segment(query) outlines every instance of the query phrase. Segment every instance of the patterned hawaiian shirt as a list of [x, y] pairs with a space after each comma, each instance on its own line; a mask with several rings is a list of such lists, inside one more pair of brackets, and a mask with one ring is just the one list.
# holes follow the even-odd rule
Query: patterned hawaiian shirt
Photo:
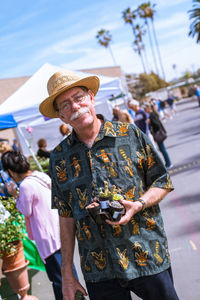
[[76, 224], [76, 233], [81, 261], [81, 266], [85, 281], [96, 282], [116, 278], [128, 280], [147, 275], [153, 275], [169, 268], [170, 264], [167, 241], [159, 205], [148, 208], [134, 215], [129, 223], [124, 226], [117, 225], [113, 226], [106, 223], [102, 225], [97, 224], [90, 218], [85, 207], [91, 203], [92, 198], [99, 195], [99, 187], [104, 188], [104, 181], [108, 182], [110, 188], [114, 185], [120, 189], [126, 200], [134, 201], [151, 187], [157, 187], [172, 190], [172, 184], [168, 174], [158, 154], [146, 136], [135, 125], [127, 123], [104, 121], [92, 147], [85, 144], [77, 138], [74, 132], [58, 145], [51, 154], [50, 165], [52, 180], [52, 207], [57, 208], [60, 216], [65, 217], [74, 217]]

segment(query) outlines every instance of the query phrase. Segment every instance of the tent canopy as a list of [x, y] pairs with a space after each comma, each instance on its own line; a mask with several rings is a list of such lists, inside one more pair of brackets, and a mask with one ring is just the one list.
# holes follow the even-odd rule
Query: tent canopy
[[[44, 99], [48, 97], [47, 88], [47, 84], [48, 80], [53, 74], [61, 69], [60, 67], [51, 65], [46, 63], [27, 81], [14, 93], [3, 102], [0, 106], [0, 114], [8, 114], [12, 112], [13, 115], [15, 111], [20, 111], [40, 104]], [[121, 83], [119, 78], [113, 77], [99, 76], [100, 82], [100, 88], [95, 98], [97, 103], [100, 101], [107, 99], [107, 100], [114, 95], [121, 93]], [[91, 76], [91, 74], [80, 72], [75, 72], [80, 78], [88, 76]]]
[[[38, 139], [43, 138], [47, 139], [47, 148], [50, 150], [56, 146], [61, 141], [62, 137], [59, 131], [59, 126], [63, 123], [58, 119], [53, 119], [47, 120], [39, 113], [39, 105], [44, 99], [48, 97], [47, 86], [48, 79], [56, 72], [61, 69], [60, 67], [51, 65], [46, 63], [28, 80], [14, 93], [0, 105], [0, 129], [12, 128], [18, 126], [26, 139], [28, 140], [35, 153], [38, 149], [37, 144]], [[95, 98], [96, 103], [95, 105], [96, 113], [101, 113], [109, 120], [112, 116], [112, 107], [108, 99], [109, 99], [118, 95], [122, 92], [120, 79], [114, 77], [98, 76], [100, 79], [100, 88]], [[17, 129], [19, 141], [24, 154], [28, 154], [29, 150], [25, 144]], [[80, 78], [92, 75], [81, 72], [76, 72]], [[32, 130], [27, 130], [28, 128], [32, 128]]]
[[8, 129], [9, 128], [13, 128], [17, 127], [17, 124], [15, 120], [12, 115], [13, 114], [4, 114], [6, 115], [1, 115], [0, 118], [0, 130]]

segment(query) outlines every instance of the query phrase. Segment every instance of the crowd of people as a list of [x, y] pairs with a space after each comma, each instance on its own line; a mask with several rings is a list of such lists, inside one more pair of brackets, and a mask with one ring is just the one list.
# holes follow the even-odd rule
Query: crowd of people
[[[49, 279], [52, 283], [56, 300], [74, 300], [77, 291], [81, 291], [82, 297], [89, 295], [90, 300], [114, 299], [119, 300], [131, 300], [131, 290], [140, 298], [146, 300], [179, 300], [174, 287], [166, 234], [164, 228], [159, 203], [167, 194], [173, 190], [173, 186], [167, 170], [172, 167], [171, 161], [164, 145], [164, 141], [167, 135], [154, 101], [146, 103], [141, 108], [139, 102], [131, 98], [127, 103], [127, 109], [121, 109], [116, 105], [113, 110], [113, 120], [107, 120], [101, 115], [95, 115], [95, 97], [99, 88], [99, 77], [91, 76], [81, 79], [74, 73], [69, 71], [58, 71], [48, 81], [49, 96], [40, 104], [40, 113], [49, 118], [59, 118], [63, 123], [59, 130], [63, 136], [61, 143], [50, 152], [46, 150], [47, 144], [43, 138], [38, 141], [38, 155], [50, 157], [49, 172], [51, 177], [41, 172], [31, 170], [28, 159], [21, 153], [12, 149], [6, 149], [1, 158], [2, 168], [17, 185], [18, 189], [13, 184], [5, 185], [8, 194], [16, 198], [18, 210], [24, 215], [28, 236], [35, 241], [37, 248], [45, 266]], [[73, 263], [75, 242], [75, 236], [78, 242], [81, 267], [87, 290], [81, 284]], [[114, 203], [117, 195], [117, 205], [123, 207], [123, 213], [117, 221], [110, 217], [106, 210], [109, 206], [108, 202]], [[88, 208], [91, 204], [100, 210], [101, 222], [96, 222], [88, 212]], [[156, 146], [162, 152], [165, 162], [165, 166], [157, 151]], [[68, 123], [73, 130], [69, 130]], [[105, 200], [109, 194], [109, 201]]]
[[166, 110], [165, 105], [161, 104], [166, 102], [164, 101], [152, 99], [148, 102], [144, 102], [140, 106], [140, 102], [136, 100], [129, 96], [127, 103], [127, 109], [122, 109], [120, 110], [119, 106], [115, 105], [113, 109], [113, 116], [112, 121], [117, 121], [131, 123], [136, 125], [143, 133], [147, 135], [153, 145], [157, 149], [159, 149], [163, 156], [165, 163], [166, 169], [170, 169], [174, 166], [171, 162], [170, 158], [165, 146], [164, 141], [167, 137], [167, 133], [163, 123], [166, 119], [166, 118], [171, 119], [175, 116], [176, 112], [174, 104], [174, 98], [170, 95], [166, 101], [168, 104], [168, 113]]

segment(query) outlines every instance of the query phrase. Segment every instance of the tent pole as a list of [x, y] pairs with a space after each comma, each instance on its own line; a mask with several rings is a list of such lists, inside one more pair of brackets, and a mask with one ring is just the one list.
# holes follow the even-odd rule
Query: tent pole
[[18, 125], [17, 129], [19, 133], [22, 137], [24, 139], [25, 143], [34, 159], [41, 172], [44, 172], [41, 166], [34, 153], [30, 145], [24, 135], [20, 127]]
[[13, 130], [14, 135], [17, 141], [20, 152], [22, 152], [21, 146], [19, 141], [19, 137], [18, 137], [16, 128], [12, 128]]

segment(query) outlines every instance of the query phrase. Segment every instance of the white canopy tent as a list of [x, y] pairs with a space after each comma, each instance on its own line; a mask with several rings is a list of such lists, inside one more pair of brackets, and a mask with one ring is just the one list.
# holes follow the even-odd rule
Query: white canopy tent
[[[40, 68], [30, 79], [5, 101], [0, 106], [0, 115], [12, 114], [17, 124], [16, 130], [22, 150], [25, 155], [30, 155], [30, 150], [28, 146], [28, 142], [35, 154], [38, 148], [37, 143], [38, 139], [43, 138], [47, 139], [47, 148], [50, 150], [61, 141], [62, 137], [59, 131], [59, 127], [62, 122], [58, 119], [53, 119], [47, 120], [39, 113], [39, 104], [48, 96], [47, 89], [47, 82], [51, 75], [62, 68], [47, 63]], [[112, 107], [108, 99], [118, 95], [122, 92], [120, 79], [113, 77], [98, 76], [100, 79], [100, 88], [95, 98], [96, 100], [96, 113], [102, 113], [107, 119], [111, 119], [112, 115]], [[91, 75], [81, 72], [75, 72], [82, 78]]]

